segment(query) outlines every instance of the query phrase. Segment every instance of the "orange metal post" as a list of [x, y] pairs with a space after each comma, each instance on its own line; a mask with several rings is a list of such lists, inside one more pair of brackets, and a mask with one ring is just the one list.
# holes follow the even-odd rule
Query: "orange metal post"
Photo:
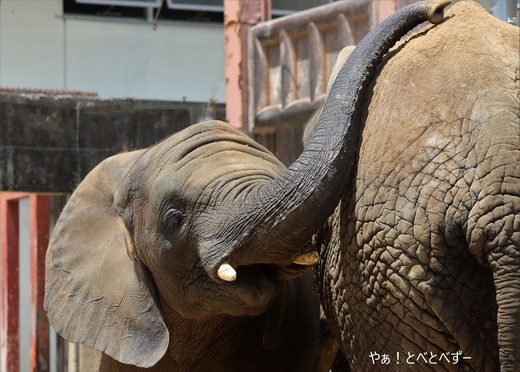
[[389, 16], [394, 13], [397, 9], [397, 0], [387, 0], [383, 1], [380, 1], [376, 2], [377, 10], [377, 15], [376, 19], [378, 23], [380, 23]]
[[1, 360], [0, 371], [19, 372], [19, 211], [18, 200], [23, 195], [6, 193], [0, 195], [0, 213], [1, 287], [1, 295], [2, 301], [0, 309], [1, 327], [0, 326], [1, 338]]
[[44, 292], [45, 284], [45, 256], [48, 244], [49, 236], [49, 196], [43, 195], [31, 194], [29, 198], [30, 202], [30, 250], [31, 254], [30, 261], [31, 288], [30, 313], [30, 365], [31, 371], [45, 372], [49, 370], [49, 326], [47, 317], [43, 309]]
[[224, 0], [225, 45], [226, 106], [226, 120], [232, 125], [237, 128], [247, 131], [248, 96], [247, 49], [248, 34], [250, 27], [260, 22], [265, 21], [271, 18], [271, 0]]

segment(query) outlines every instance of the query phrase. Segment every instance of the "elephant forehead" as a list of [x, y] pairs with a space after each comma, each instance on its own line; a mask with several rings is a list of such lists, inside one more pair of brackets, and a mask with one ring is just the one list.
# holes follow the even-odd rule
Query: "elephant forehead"
[[285, 167], [269, 151], [226, 123], [214, 121], [195, 124], [148, 149], [145, 155], [141, 157], [130, 178], [137, 188], [147, 185], [145, 189], [153, 191], [162, 191], [175, 193], [187, 188], [194, 190], [207, 188], [211, 184], [218, 180], [232, 180], [247, 174], [271, 178], [277, 175]]
[[162, 166], [154, 183], [158, 189], [168, 189], [181, 195], [189, 194], [199, 195], [205, 192], [212, 192], [219, 188], [238, 187], [245, 182], [259, 182], [273, 179], [283, 170], [283, 166], [268, 152], [242, 144], [226, 141], [218, 141], [205, 144], [193, 150], [177, 161], [172, 161]]
[[180, 179], [185, 181], [185, 186], [191, 187], [198, 186], [204, 187], [208, 186], [212, 183], [221, 179], [225, 181], [238, 179], [244, 176], [253, 176], [273, 178], [281, 172], [281, 167], [264, 157], [260, 157], [254, 154], [249, 153], [246, 148], [232, 148], [223, 144], [219, 144], [218, 150], [213, 149], [209, 155], [204, 148], [198, 149], [193, 152], [193, 156], [188, 159], [184, 162], [180, 162], [177, 173]]

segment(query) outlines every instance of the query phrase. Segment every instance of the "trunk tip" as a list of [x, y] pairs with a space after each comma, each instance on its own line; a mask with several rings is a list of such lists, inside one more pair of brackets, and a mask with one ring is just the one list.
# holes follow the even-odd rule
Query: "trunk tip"
[[451, 4], [453, 2], [450, 0], [430, 0], [426, 2], [426, 6], [427, 18], [430, 23], [434, 24], [438, 24], [442, 22], [444, 18], [444, 8]]

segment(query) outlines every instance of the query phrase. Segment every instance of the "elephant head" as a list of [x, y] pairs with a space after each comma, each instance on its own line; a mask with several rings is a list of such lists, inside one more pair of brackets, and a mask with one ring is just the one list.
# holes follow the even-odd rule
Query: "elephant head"
[[450, 1], [434, 0], [412, 5], [388, 19], [359, 44], [337, 78], [306, 149], [293, 165], [287, 169], [266, 150], [240, 132], [221, 122], [206, 122], [194, 125], [148, 149], [113, 156], [100, 164], [79, 185], [64, 209], [54, 230], [48, 250], [45, 307], [52, 325], [67, 340], [93, 346], [121, 362], [146, 367], [155, 364], [164, 354], [169, 342], [169, 333], [162, 313], [161, 300], [184, 317], [197, 319], [219, 315], [252, 316], [265, 312], [280, 286], [280, 280], [290, 279], [301, 274], [317, 261], [317, 253], [308, 241], [333, 211], [349, 178], [350, 171], [355, 159], [360, 121], [360, 102], [375, 66], [390, 46], [411, 28], [427, 19], [435, 23], [442, 21], [442, 10]]

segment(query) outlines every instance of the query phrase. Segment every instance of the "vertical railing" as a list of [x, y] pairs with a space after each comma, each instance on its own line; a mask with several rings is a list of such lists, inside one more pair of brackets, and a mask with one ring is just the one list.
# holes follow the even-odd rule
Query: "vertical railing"
[[45, 256], [49, 239], [49, 197], [42, 195], [32, 194], [29, 197], [30, 213], [30, 281], [31, 285], [30, 312], [30, 363], [31, 371], [49, 371], [49, 324], [43, 308], [45, 277]]
[[2, 194], [0, 197], [0, 208], [1, 280], [1, 297], [2, 301], [0, 309], [0, 341], [1, 339], [0, 358], [1, 362], [0, 371], [19, 371], [19, 256], [18, 252], [19, 240], [19, 212], [18, 201], [21, 196], [18, 194]]
[[20, 293], [19, 260], [20, 220], [19, 203], [21, 199], [29, 198], [29, 214], [30, 278], [24, 278], [30, 280], [30, 371], [49, 371], [49, 327], [46, 315], [43, 310], [45, 256], [49, 235], [49, 196], [33, 194], [7, 193], [0, 193], [0, 250], [1, 270], [0, 341], [0, 371], [16, 372], [20, 371], [20, 340], [19, 331]]

